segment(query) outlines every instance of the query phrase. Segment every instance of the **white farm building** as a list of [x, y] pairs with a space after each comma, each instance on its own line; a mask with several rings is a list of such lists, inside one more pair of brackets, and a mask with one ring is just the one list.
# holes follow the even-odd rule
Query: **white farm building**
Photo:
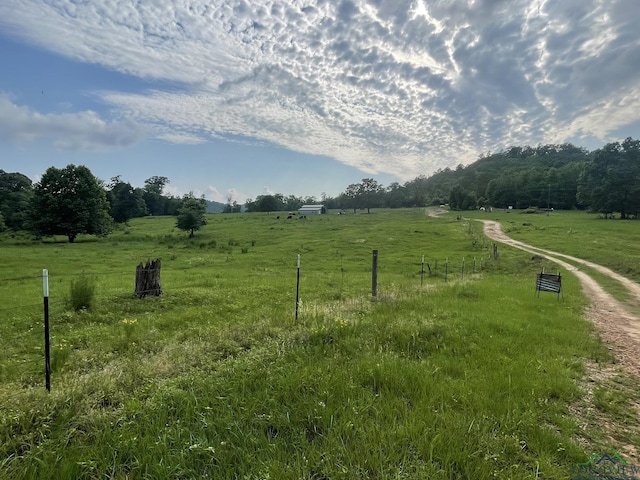
[[323, 205], [304, 205], [298, 209], [299, 215], [315, 215], [326, 214], [328, 209]]

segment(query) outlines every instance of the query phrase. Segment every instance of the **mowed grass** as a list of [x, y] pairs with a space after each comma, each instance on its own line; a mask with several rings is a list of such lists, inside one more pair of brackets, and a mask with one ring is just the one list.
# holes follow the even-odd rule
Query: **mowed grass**
[[[34, 243], [27, 237], [3, 236], [0, 278], [0, 476], [7, 478], [197, 478], [233, 479], [570, 478], [571, 466], [587, 460], [593, 452], [614, 452], [638, 437], [607, 439], [605, 425], [638, 423], [633, 396], [616, 398], [616, 412], [607, 407], [607, 384], [596, 390], [596, 407], [608, 421], [585, 428], [575, 410], [586, 401], [582, 382], [587, 366], [611, 364], [611, 355], [581, 314], [586, 303], [574, 278], [566, 276], [564, 302], [551, 294], [534, 296], [535, 275], [541, 267], [556, 268], [506, 246], [495, 261], [474, 225], [448, 218], [434, 219], [417, 209], [291, 220], [263, 214], [214, 215], [193, 240], [174, 228], [171, 218], [143, 218], [104, 239], [82, 238], [74, 245], [54, 242]], [[52, 392], [44, 390], [40, 269], [48, 267], [51, 278]], [[139, 300], [132, 297], [136, 263], [161, 257], [164, 296]], [[99, 288], [94, 308], [76, 313], [66, 306], [70, 282], [81, 274], [94, 278]], [[379, 250], [378, 297], [371, 298], [371, 249]], [[296, 259], [301, 254], [299, 318], [295, 319]], [[421, 255], [430, 266], [421, 282]]]

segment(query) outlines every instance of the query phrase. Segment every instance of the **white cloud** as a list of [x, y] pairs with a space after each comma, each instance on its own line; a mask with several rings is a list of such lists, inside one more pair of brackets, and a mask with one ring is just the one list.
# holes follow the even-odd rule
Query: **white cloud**
[[87, 111], [57, 114], [53, 113], [44, 114], [33, 111], [28, 107], [17, 105], [5, 95], [0, 95], [0, 139], [20, 143], [33, 141], [40, 138], [50, 138], [56, 147], [63, 150], [97, 150], [109, 147], [128, 146], [133, 144], [140, 140], [142, 133], [140, 128], [131, 121], [109, 123], [102, 119], [94, 111]]
[[[640, 35], [637, 28], [640, 13], [635, 0], [495, 1], [354, 0], [339, 2], [300, 0], [213, 0], [135, 2], [128, 0], [103, 0], [99, 2], [4, 0], [0, 4], [0, 29], [77, 60], [95, 63], [152, 81], [175, 82], [172, 89], [155, 88], [145, 92], [101, 91], [101, 97], [124, 117], [147, 126], [161, 138], [174, 143], [193, 143], [228, 135], [275, 143], [295, 151], [330, 156], [369, 173], [386, 172], [406, 179], [444, 167], [473, 161], [479, 153], [515, 144], [558, 142], [584, 134], [605, 140], [613, 131], [640, 119]], [[92, 142], [128, 141], [115, 124], [107, 124], [88, 111], [63, 119], [71, 131], [81, 130], [81, 124], [92, 125], [103, 134]], [[35, 130], [5, 126], [13, 139], [44, 130], [33, 112], [25, 112]], [[84, 146], [83, 137], [70, 135], [70, 144], [61, 147]]]
[[[206, 192], [205, 196], [208, 200], [226, 204], [228, 201], [229, 192], [220, 192], [216, 187], [212, 186], [208, 186]], [[234, 197], [231, 201], [235, 200], [239, 203], [243, 203], [238, 200]]]
[[180, 190], [178, 187], [170, 186], [165, 186], [163, 193], [174, 196], [181, 197], [189, 193], [193, 194], [197, 199], [204, 195], [207, 200], [227, 204], [230, 196], [232, 202], [236, 202], [241, 205], [245, 203], [249, 196], [233, 188], [229, 188], [226, 192], [221, 192], [214, 186], [209, 186], [203, 191], [196, 189], [188, 192]]
[[182, 197], [189, 192], [184, 192], [179, 189], [178, 187], [169, 185], [165, 185], [162, 191], [163, 195], [165, 195], [175, 197]]
[[213, 201], [222, 202], [226, 202], [226, 198], [224, 198], [224, 194], [218, 191], [216, 187], [212, 186], [207, 186], [206, 198]]
[[236, 202], [241, 205], [245, 203], [250, 197], [246, 194], [239, 191], [234, 188], [230, 188], [226, 192], [224, 203], [226, 203], [230, 197], [232, 202]]
[[192, 145], [206, 143], [207, 140], [201, 137], [194, 135], [166, 132], [168, 133], [158, 134], [157, 138], [164, 140], [171, 143]]

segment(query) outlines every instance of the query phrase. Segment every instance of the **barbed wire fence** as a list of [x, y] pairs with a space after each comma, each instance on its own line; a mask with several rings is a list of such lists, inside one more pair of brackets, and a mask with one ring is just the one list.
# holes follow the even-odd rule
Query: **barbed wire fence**
[[[427, 279], [444, 281], [461, 280], [467, 276], [482, 271], [485, 267], [488, 260], [498, 258], [497, 247], [494, 243], [490, 248], [490, 252], [471, 257], [465, 256], [454, 256], [437, 259], [422, 255], [415, 255], [416, 261], [406, 264], [404, 270], [395, 269], [390, 275], [393, 279], [384, 278], [386, 274], [384, 252], [380, 253], [380, 259], [378, 286], [382, 287], [398, 284], [396, 277], [407, 277], [406, 285], [420, 286]], [[68, 273], [57, 273], [48, 271], [51, 296], [49, 300], [50, 307], [68, 308], [68, 299], [69, 283], [75, 279], [117, 279], [109, 282], [101, 281], [94, 298], [104, 300], [114, 300], [125, 297], [135, 298], [136, 273], [133, 269], [129, 271], [84, 271]], [[43, 274], [34, 274], [0, 278], [0, 321], [17, 312], [37, 313], [43, 309], [42, 288]], [[293, 289], [295, 289], [296, 268], [299, 268], [302, 276], [314, 266], [304, 265], [305, 256], [311, 255], [302, 255], [302, 265], [294, 259], [291, 268], [285, 268], [255, 275], [252, 283], [256, 286], [263, 280], [265, 284], [272, 283], [272, 279], [280, 279], [276, 288], [284, 287], [291, 282], [289, 277], [293, 278]], [[169, 292], [181, 290], [181, 286], [172, 283], [172, 274], [177, 274], [201, 270], [202, 266], [169, 267], [163, 266], [157, 269], [141, 269], [147, 273], [161, 273], [163, 290]], [[338, 278], [361, 275], [366, 278], [365, 272], [372, 270], [365, 264], [359, 273], [353, 268], [345, 268], [341, 261], [334, 272], [322, 271], [323, 275]], [[18, 293], [7, 291], [10, 284], [21, 284], [26, 287]], [[154, 293], [155, 289], [148, 289], [141, 293]]]
[[[282, 297], [274, 300], [290, 305], [292, 317], [297, 321], [301, 303], [300, 296], [305, 297], [312, 289], [322, 294], [322, 288], [312, 282], [328, 282], [341, 294], [332, 296], [333, 301], [342, 297], [342, 292], [348, 290], [350, 294], [357, 288], [362, 298], [382, 296], [389, 292], [404, 291], [408, 293], [422, 290], [428, 278], [430, 284], [459, 282], [482, 271], [489, 260], [497, 258], [497, 246], [493, 245], [490, 251], [472, 258], [457, 256], [436, 259], [423, 255], [415, 255], [413, 260], [398, 268], [397, 264], [390, 268], [383, 252], [373, 251], [373, 262], [356, 268], [352, 262], [347, 269], [342, 258], [334, 262], [333, 271], [327, 273], [326, 263], [316, 258], [314, 262], [305, 262], [305, 256], [314, 258], [312, 254], [299, 256], [289, 266], [257, 272], [247, 272], [251, 278], [247, 288], [269, 290]], [[61, 319], [68, 319], [75, 309], [70, 299], [73, 282], [98, 282], [93, 297], [96, 302], [106, 304], [158, 294], [158, 289], [154, 287], [147, 290], [137, 290], [137, 273], [133, 268], [129, 271], [52, 273], [44, 268], [41, 274], [18, 275], [10, 277], [0, 278], [0, 324], [6, 325], [5, 332], [14, 336], [9, 342], [22, 342], [26, 345], [43, 344], [45, 365], [46, 388], [50, 389], [50, 361], [49, 317], [53, 327]], [[149, 268], [138, 268], [141, 273], [162, 276], [162, 294], [171, 297], [193, 288], [215, 288], [221, 283], [225, 283], [225, 288], [235, 288], [223, 278], [211, 279], [202, 274], [202, 265]], [[371, 278], [371, 292], [366, 291], [367, 279]], [[198, 271], [198, 275], [190, 276], [185, 282], [185, 274]], [[315, 274], [314, 269], [323, 271]], [[318, 269], [318, 262], [324, 265]], [[344, 285], [352, 281], [353, 285]]]

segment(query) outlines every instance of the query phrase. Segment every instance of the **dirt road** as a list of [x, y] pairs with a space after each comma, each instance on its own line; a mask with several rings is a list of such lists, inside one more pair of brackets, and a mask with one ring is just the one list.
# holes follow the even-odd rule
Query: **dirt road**
[[495, 241], [509, 245], [548, 259], [570, 271], [578, 278], [586, 295], [591, 299], [592, 303], [586, 313], [588, 319], [596, 325], [604, 342], [612, 349], [617, 361], [629, 371], [640, 377], [640, 318], [632, 313], [628, 308], [609, 294], [591, 277], [577, 267], [562, 260], [562, 258], [587, 266], [618, 281], [627, 288], [631, 295], [633, 305], [640, 307], [640, 285], [614, 272], [607, 268], [585, 260], [529, 245], [511, 238], [503, 232], [499, 223], [494, 221], [482, 220], [484, 224], [484, 231], [485, 235]]

